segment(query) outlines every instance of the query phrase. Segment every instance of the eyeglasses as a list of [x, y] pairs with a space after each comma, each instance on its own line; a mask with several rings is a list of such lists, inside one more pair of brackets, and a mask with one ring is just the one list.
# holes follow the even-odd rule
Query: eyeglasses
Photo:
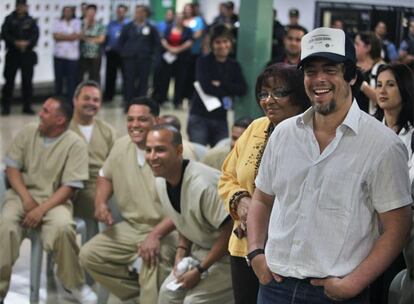
[[266, 100], [270, 97], [271, 97], [276, 100], [281, 99], [286, 97], [292, 93], [292, 90], [280, 89], [278, 90], [274, 90], [270, 92], [268, 91], [263, 91], [259, 93], [258, 92], [257, 98], [260, 100]]

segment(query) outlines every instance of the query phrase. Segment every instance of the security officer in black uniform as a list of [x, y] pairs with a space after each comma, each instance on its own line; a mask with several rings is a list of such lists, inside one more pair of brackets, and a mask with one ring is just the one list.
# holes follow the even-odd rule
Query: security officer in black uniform
[[135, 16], [133, 21], [123, 26], [119, 39], [119, 47], [124, 69], [125, 109], [128, 109], [128, 105], [134, 97], [146, 96], [148, 88], [148, 79], [152, 60], [155, 55], [160, 49], [160, 39], [157, 29], [148, 22], [147, 18], [149, 14], [149, 8], [143, 5], [137, 5], [135, 9]]
[[5, 64], [4, 71], [5, 83], [2, 90], [2, 102], [1, 115], [9, 115], [13, 92], [16, 73], [18, 69], [21, 69], [22, 81], [23, 113], [28, 114], [34, 114], [31, 104], [32, 94], [32, 82], [34, 67], [37, 62], [37, 56], [33, 49], [36, 45], [39, 37], [39, 30], [35, 20], [27, 14], [28, 8], [26, 0], [16, 0], [16, 8], [11, 14], [7, 16], [2, 26], [1, 33], [1, 37], [5, 40], [7, 52], [5, 58]]

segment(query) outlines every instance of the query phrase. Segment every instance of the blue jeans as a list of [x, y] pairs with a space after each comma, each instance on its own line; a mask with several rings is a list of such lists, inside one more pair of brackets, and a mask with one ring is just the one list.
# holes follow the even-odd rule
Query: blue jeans
[[280, 304], [330, 304], [335, 303], [358, 304], [369, 304], [368, 290], [366, 290], [356, 297], [354, 298], [343, 301], [336, 301], [331, 299], [325, 295], [323, 287], [313, 286], [306, 280], [300, 280], [293, 278], [284, 278], [283, 282], [279, 283], [273, 280], [268, 284], [264, 285], [260, 285], [258, 297], [258, 304], [271, 304], [275, 303]]
[[147, 96], [148, 86], [148, 81], [151, 65], [151, 59], [149, 58], [131, 57], [133, 58], [123, 58], [124, 84], [124, 93], [127, 104], [127, 109], [131, 101], [135, 97]]
[[[68, 102], [72, 103], [73, 95], [76, 87], [78, 66], [78, 60], [71, 60], [54, 57], [55, 86], [55, 94], [60, 95], [64, 95], [67, 99]], [[66, 82], [66, 90], [64, 90], [64, 82]]]
[[228, 129], [227, 120], [211, 119], [196, 115], [190, 114], [187, 127], [187, 132], [189, 136], [190, 141], [198, 143], [204, 145], [210, 145], [212, 148], [219, 140], [229, 137], [229, 133]]

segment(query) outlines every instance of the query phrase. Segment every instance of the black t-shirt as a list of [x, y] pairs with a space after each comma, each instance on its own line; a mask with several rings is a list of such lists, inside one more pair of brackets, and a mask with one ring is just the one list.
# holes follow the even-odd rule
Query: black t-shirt
[[184, 159], [182, 163], [182, 168], [181, 177], [179, 182], [177, 186], [173, 186], [167, 182], [166, 181], [167, 187], [167, 191], [168, 197], [174, 209], [179, 213], [181, 213], [181, 208], [180, 204], [181, 192], [182, 183], [185, 170], [189, 163], [189, 160], [185, 159]]
[[[359, 108], [363, 111], [367, 113], [369, 112], [369, 99], [360, 89], [355, 97], [357, 101]], [[368, 71], [362, 72], [363, 80], [364, 81], [368, 81], [366, 82], [370, 83], [370, 77], [371, 69]]]

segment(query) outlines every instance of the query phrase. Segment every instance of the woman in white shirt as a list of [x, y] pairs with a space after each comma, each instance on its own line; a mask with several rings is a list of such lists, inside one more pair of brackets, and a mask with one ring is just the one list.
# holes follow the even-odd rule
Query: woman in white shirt
[[414, 129], [414, 79], [412, 71], [405, 64], [395, 63], [396, 64], [385, 65], [379, 68], [377, 78], [376, 91], [379, 109], [375, 115], [378, 119], [382, 120], [387, 126], [395, 131], [407, 147], [409, 159], [409, 171], [411, 183], [414, 178], [413, 151], [411, 142]]
[[[395, 131], [407, 147], [409, 159], [408, 164], [411, 184], [413, 185], [414, 173], [414, 159], [413, 154], [414, 142], [412, 144], [414, 128], [414, 77], [413, 73], [407, 65], [399, 63], [395, 63], [387, 65], [381, 66], [378, 71], [377, 76], [376, 90], [378, 105], [379, 107], [375, 116], [386, 124], [390, 128]], [[400, 295], [401, 303], [411, 303], [409, 299], [414, 295], [414, 289], [411, 288], [414, 284], [414, 227], [411, 231], [410, 239], [404, 251], [405, 260], [407, 268], [407, 274], [403, 280]], [[383, 288], [387, 288], [392, 278], [404, 267], [401, 255], [394, 262], [382, 277], [383, 281]], [[374, 284], [378, 283], [378, 279]]]
[[53, 37], [55, 41], [54, 54], [55, 91], [55, 94], [65, 96], [69, 100], [73, 99], [73, 94], [76, 86], [79, 55], [79, 41], [81, 30], [81, 21], [75, 17], [75, 7], [71, 6], [64, 6], [62, 10], [62, 17], [55, 22], [53, 29]]

